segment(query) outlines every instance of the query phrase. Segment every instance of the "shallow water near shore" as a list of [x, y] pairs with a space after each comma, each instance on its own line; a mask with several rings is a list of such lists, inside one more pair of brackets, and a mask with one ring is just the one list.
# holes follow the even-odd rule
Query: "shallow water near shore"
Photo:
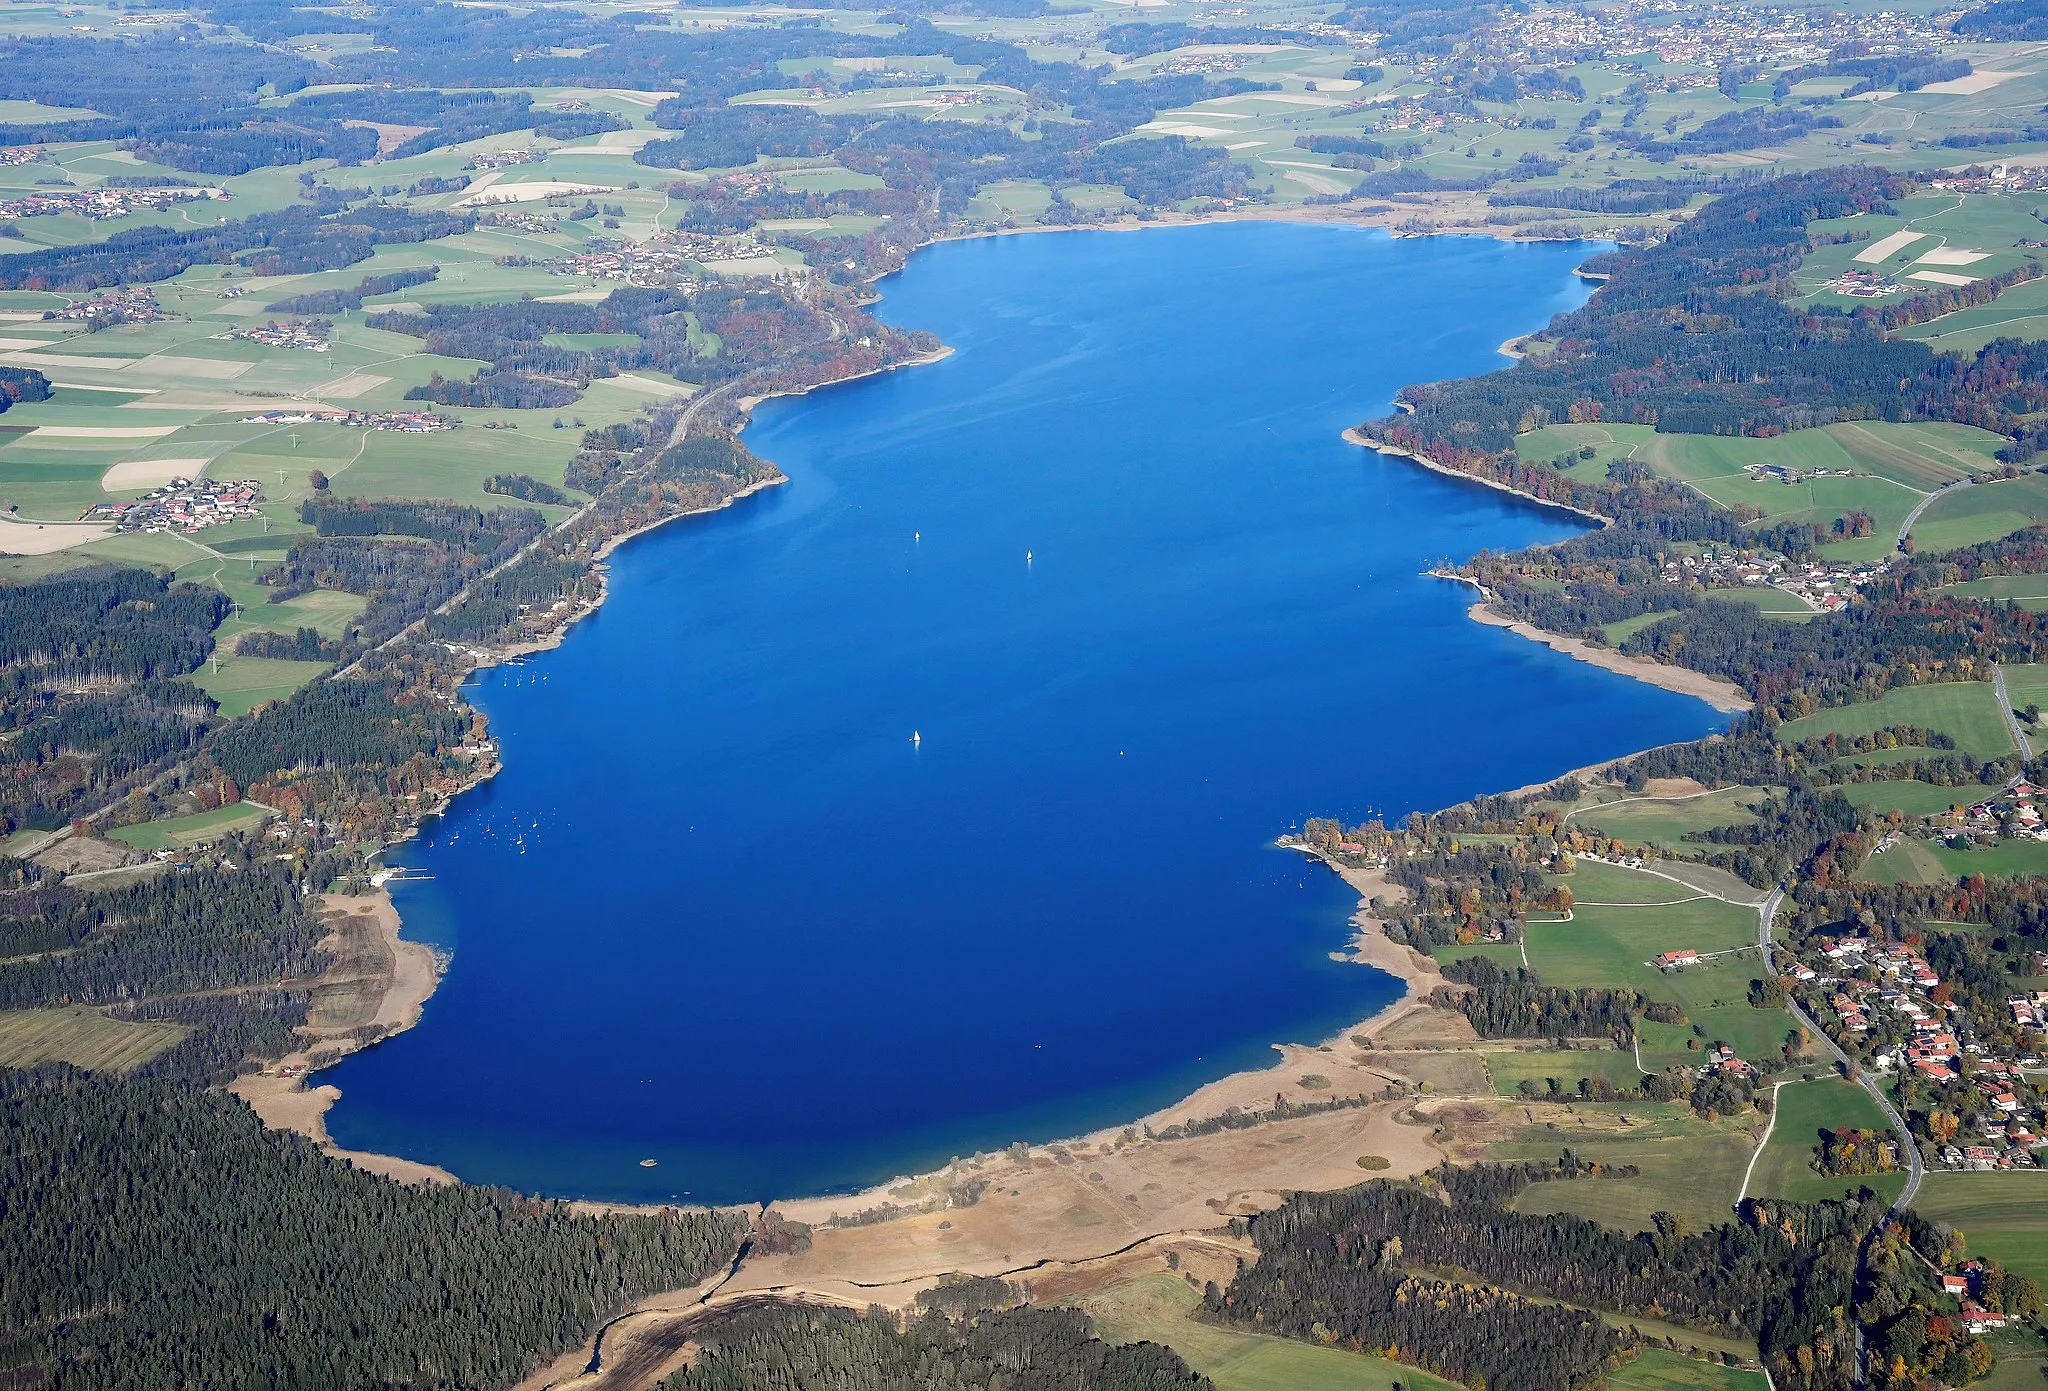
[[452, 950], [453, 964], [418, 1027], [323, 1074], [344, 1092], [327, 1121], [339, 1145], [427, 1160], [472, 1181], [620, 1201], [733, 1202], [855, 1189], [1019, 1139], [1043, 1141], [1133, 1119], [1229, 1072], [1268, 1064], [1272, 1041], [1320, 1041], [1399, 995], [1390, 976], [1337, 960], [1356, 900], [1331, 874], [1270, 842], [1309, 814], [1401, 815], [1724, 725], [1707, 705], [1592, 668], [1463, 616], [1469, 593], [1418, 573], [1436, 561], [1572, 535], [1575, 520], [1342, 443], [1343, 428], [1385, 410], [1399, 385], [1505, 366], [1495, 346], [1585, 297], [1570, 269], [1589, 249], [1462, 238], [1408, 240], [1342, 227], [1242, 223], [1160, 230], [986, 239], [931, 247], [884, 285], [883, 318], [936, 332], [957, 351], [945, 361], [762, 406], [744, 439], [791, 475], [787, 486], [635, 540], [615, 554], [609, 602], [554, 650], [480, 675], [471, 691], [504, 746], [505, 770], [393, 857], [434, 877], [398, 888], [407, 934]]

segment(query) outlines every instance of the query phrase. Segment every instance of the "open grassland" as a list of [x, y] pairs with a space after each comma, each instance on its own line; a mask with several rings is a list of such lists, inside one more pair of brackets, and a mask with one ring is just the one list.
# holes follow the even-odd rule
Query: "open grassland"
[[2031, 612], [2048, 611], [2048, 575], [2015, 575], [2011, 576], [1996, 576], [1946, 587], [1942, 592], [1960, 594], [1983, 599], [2011, 602]]
[[220, 659], [217, 671], [211, 661], [190, 676], [190, 680], [218, 701], [223, 716], [239, 716], [271, 701], [283, 699], [327, 671], [329, 664], [317, 661], [295, 661], [234, 655]]
[[64, 1062], [84, 1069], [126, 1071], [142, 1065], [182, 1040], [190, 1030], [179, 1025], [150, 1022], [127, 1022], [109, 1018], [95, 1010], [77, 1005], [59, 1008], [0, 1012], [0, 1066], [21, 1068], [49, 1062]]
[[1602, 1079], [1618, 1089], [1636, 1088], [1642, 1077], [1631, 1050], [1589, 1048], [1488, 1051], [1484, 1056], [1487, 1072], [1498, 1095], [1513, 1096], [1528, 1094], [1523, 1084], [1532, 1082], [1539, 1093], [1576, 1095], [1580, 1079]]
[[255, 829], [269, 819], [271, 813], [251, 803], [240, 802], [211, 810], [119, 828], [108, 833], [108, 838], [121, 841], [140, 850], [148, 851], [214, 840], [232, 832]]
[[1917, 552], [1928, 554], [1965, 547], [2010, 535], [2048, 517], [2048, 476], [2030, 472], [2020, 477], [1955, 489], [1934, 502], [1916, 523], [1911, 535]]
[[1788, 1083], [1775, 1089], [1777, 1116], [1768, 1142], [1757, 1160], [1747, 1192], [1748, 1196], [1811, 1201], [1839, 1197], [1867, 1186], [1890, 1197], [1903, 1187], [1904, 1174], [1875, 1175], [1867, 1177], [1828, 1178], [1811, 1165], [1822, 1130], [1840, 1127], [1886, 1131], [1889, 1125], [1879, 1107], [1860, 1086], [1839, 1078], [1826, 1077], [1809, 1081]]
[[1595, 828], [1611, 837], [1639, 845], [1651, 845], [1675, 851], [1698, 851], [1698, 844], [1684, 840], [1688, 834], [1723, 826], [1752, 824], [1755, 820], [1754, 808], [1769, 795], [1763, 788], [1733, 787], [1683, 799], [1626, 798], [1609, 803], [1577, 809], [1567, 815], [1574, 825]]
[[2048, 1283], [2048, 1173], [2038, 1171], [2002, 1173], [1931, 1173], [1915, 1197], [1914, 1209], [1924, 1216], [1949, 1223], [1966, 1233], [1970, 1254], [1997, 1259], [2002, 1265]]
[[[1879, 558], [1889, 552], [1899, 524], [1917, 503], [1941, 486], [1998, 468], [1995, 452], [2008, 441], [1990, 431], [1946, 423], [1899, 423], [1849, 422], [1767, 438], [1656, 433], [1651, 427], [1614, 424], [1554, 424], [1518, 437], [1517, 452], [1527, 460], [1558, 463], [1574, 477], [1589, 482], [1606, 479], [1610, 465], [1623, 459], [1641, 463], [1723, 505], [1749, 504], [1763, 510], [1765, 523], [1796, 521], [1825, 525], [1856, 510], [1868, 513], [1875, 523], [1872, 536], [1841, 541], [1824, 548], [1830, 556], [1847, 560]], [[1793, 481], [1751, 476], [1752, 464], [1822, 474]], [[1809, 611], [1789, 595], [1769, 610], [1793, 616]], [[1764, 607], [1773, 591], [1762, 591], [1753, 599]], [[1728, 597], [1752, 600], [1749, 591], [1733, 591]]]
[[1768, 1381], [1761, 1372], [1686, 1357], [1658, 1348], [1647, 1348], [1609, 1374], [1606, 1380], [1611, 1391], [1767, 1391]]
[[1941, 682], [1895, 689], [1875, 701], [1822, 710], [1782, 726], [1777, 735], [1786, 745], [1830, 734], [1861, 734], [1892, 726], [1909, 725], [1945, 732], [1955, 739], [1958, 747], [1984, 759], [1999, 758], [2013, 750], [1992, 686], [1987, 682]]
[[[1582, 861], [1574, 874], [1563, 879], [1576, 899], [1570, 922], [1530, 922], [1523, 943], [1530, 965], [1548, 985], [1571, 987], [1600, 986], [1627, 988], [1679, 1006], [1687, 1021], [1681, 1025], [1638, 1020], [1640, 1054], [1644, 1070], [1697, 1065], [1707, 1044], [1725, 1042], [1750, 1059], [1778, 1051], [1786, 1039], [1789, 1023], [1780, 1011], [1756, 1009], [1747, 1002], [1748, 987], [1758, 970], [1754, 951], [1756, 916], [1748, 902], [1727, 902], [1655, 875]], [[1657, 955], [1682, 948], [1715, 955], [1683, 968], [1659, 969], [1650, 963]]]
[[1926, 848], [1942, 866], [1949, 877], [1962, 877], [1974, 874], [1996, 877], [2048, 874], [2048, 843], [2026, 839], [2006, 839], [1989, 848], [1953, 849], [1941, 842], [1926, 842]]
[[1099, 1337], [1120, 1344], [1148, 1341], [1169, 1346], [1198, 1371], [1212, 1378], [1219, 1391], [1392, 1391], [1396, 1385], [1423, 1391], [1454, 1391], [1450, 1384], [1412, 1367], [1343, 1350], [1225, 1327], [1197, 1319], [1201, 1295], [1180, 1276], [1161, 1272], [1087, 1295], [1076, 1301], [1093, 1317]]
[[[2002, 667], [2008, 695], [2015, 710], [2024, 710], [2031, 704], [2048, 710], [2048, 664], [2021, 664]], [[2048, 581], [2048, 576], [2016, 577]], [[2044, 584], [2044, 594], [2048, 594], [2048, 584]]]
[[1605, 1104], [1574, 1103], [1566, 1120], [1523, 1127], [1513, 1138], [1492, 1145], [1489, 1156], [1499, 1161], [1537, 1160], [1554, 1161], [1567, 1146], [1589, 1163], [1635, 1166], [1640, 1172], [1630, 1177], [1604, 1176], [1531, 1185], [1518, 1196], [1513, 1206], [1523, 1213], [1569, 1213], [1629, 1231], [1650, 1231], [1654, 1212], [1667, 1211], [1680, 1215], [1695, 1231], [1729, 1219], [1754, 1146], [1747, 1128], [1737, 1121], [1701, 1122], [1684, 1107], [1625, 1102]]
[[[1991, 1372], [1984, 1380], [1973, 1384], [1975, 1391], [2042, 1391], [2043, 1384], [2048, 1384], [2048, 1356], [2034, 1350], [2005, 1353], [1998, 1355]], [[1994, 1344], [1994, 1354], [2000, 1351]]]
[[1864, 878], [1879, 884], [1929, 884], [1946, 881], [1949, 877], [1943, 865], [1926, 842], [1906, 836], [1880, 853], [1873, 853], [1866, 861], [1861, 872]]
[[1878, 782], [1845, 784], [1839, 790], [1854, 805], [1882, 812], [1896, 812], [1909, 817], [1920, 817], [1943, 814], [1958, 804], [1966, 806], [1983, 796], [1986, 790], [1982, 786], [1945, 787], [1911, 779], [1898, 779]]

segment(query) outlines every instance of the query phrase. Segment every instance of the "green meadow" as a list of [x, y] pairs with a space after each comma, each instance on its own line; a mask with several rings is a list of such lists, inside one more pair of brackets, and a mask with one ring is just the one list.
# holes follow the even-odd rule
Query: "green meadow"
[[117, 829], [108, 833], [108, 838], [121, 841], [142, 851], [181, 847], [202, 841], [210, 841], [233, 832], [256, 829], [271, 817], [271, 812], [246, 802], [238, 803], [181, 817], [166, 818]]
[[2048, 1283], [2048, 1171], [2002, 1173], [1930, 1173], [1917, 1194], [1913, 1206], [1919, 1214], [1951, 1224], [1966, 1233], [1970, 1254], [1993, 1258], [2007, 1267]]
[[1825, 1077], [1814, 1080], [1788, 1083], [1775, 1089], [1777, 1112], [1768, 1143], [1758, 1157], [1746, 1195], [1808, 1201], [1839, 1197], [1867, 1186], [1890, 1197], [1903, 1187], [1904, 1173], [1853, 1178], [1829, 1178], [1812, 1167], [1820, 1131], [1840, 1127], [1886, 1131], [1890, 1128], [1880, 1108], [1861, 1086], [1839, 1078]]
[[1991, 683], [1965, 680], [1904, 687], [1886, 693], [1879, 700], [1827, 709], [1782, 725], [1777, 736], [1787, 745], [1830, 734], [1863, 734], [1894, 726], [1909, 725], [1948, 733], [1960, 748], [1984, 759], [2003, 757], [2013, 747]]

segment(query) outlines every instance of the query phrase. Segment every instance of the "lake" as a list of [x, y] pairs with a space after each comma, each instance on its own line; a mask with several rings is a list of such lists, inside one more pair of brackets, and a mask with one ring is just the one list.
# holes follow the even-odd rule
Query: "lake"
[[467, 1180], [609, 1200], [731, 1202], [850, 1190], [1020, 1139], [1039, 1142], [1138, 1117], [1227, 1072], [1271, 1061], [1270, 1043], [1324, 1039], [1399, 993], [1384, 973], [1339, 961], [1356, 896], [1273, 839], [1310, 815], [1403, 815], [1724, 725], [1707, 705], [1603, 672], [1464, 617], [1469, 593], [1419, 573], [1438, 560], [1567, 537], [1573, 519], [1343, 444], [1343, 428], [1386, 411], [1401, 384], [1503, 367], [1496, 346], [1585, 297], [1571, 269], [1589, 250], [1269, 222], [997, 238], [936, 245], [883, 285], [882, 317], [939, 333], [956, 352], [944, 361], [761, 406], [744, 440], [791, 481], [717, 515], [676, 523], [620, 549], [606, 606], [555, 650], [479, 676], [470, 690], [503, 744], [504, 771], [394, 857], [433, 876], [398, 890], [408, 933], [454, 953], [420, 1026], [325, 1073], [344, 1093], [328, 1120], [337, 1143], [439, 1163]]

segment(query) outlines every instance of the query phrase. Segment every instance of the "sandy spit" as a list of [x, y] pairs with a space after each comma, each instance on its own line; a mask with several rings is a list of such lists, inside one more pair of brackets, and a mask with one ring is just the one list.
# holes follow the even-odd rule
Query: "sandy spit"
[[1694, 696], [1729, 714], [1749, 711], [1754, 705], [1746, 693], [1734, 683], [1681, 667], [1629, 655], [1579, 639], [1551, 633], [1502, 614], [1481, 601], [1468, 609], [1468, 616], [1485, 625], [1499, 627], [1606, 670], [1682, 694]]

